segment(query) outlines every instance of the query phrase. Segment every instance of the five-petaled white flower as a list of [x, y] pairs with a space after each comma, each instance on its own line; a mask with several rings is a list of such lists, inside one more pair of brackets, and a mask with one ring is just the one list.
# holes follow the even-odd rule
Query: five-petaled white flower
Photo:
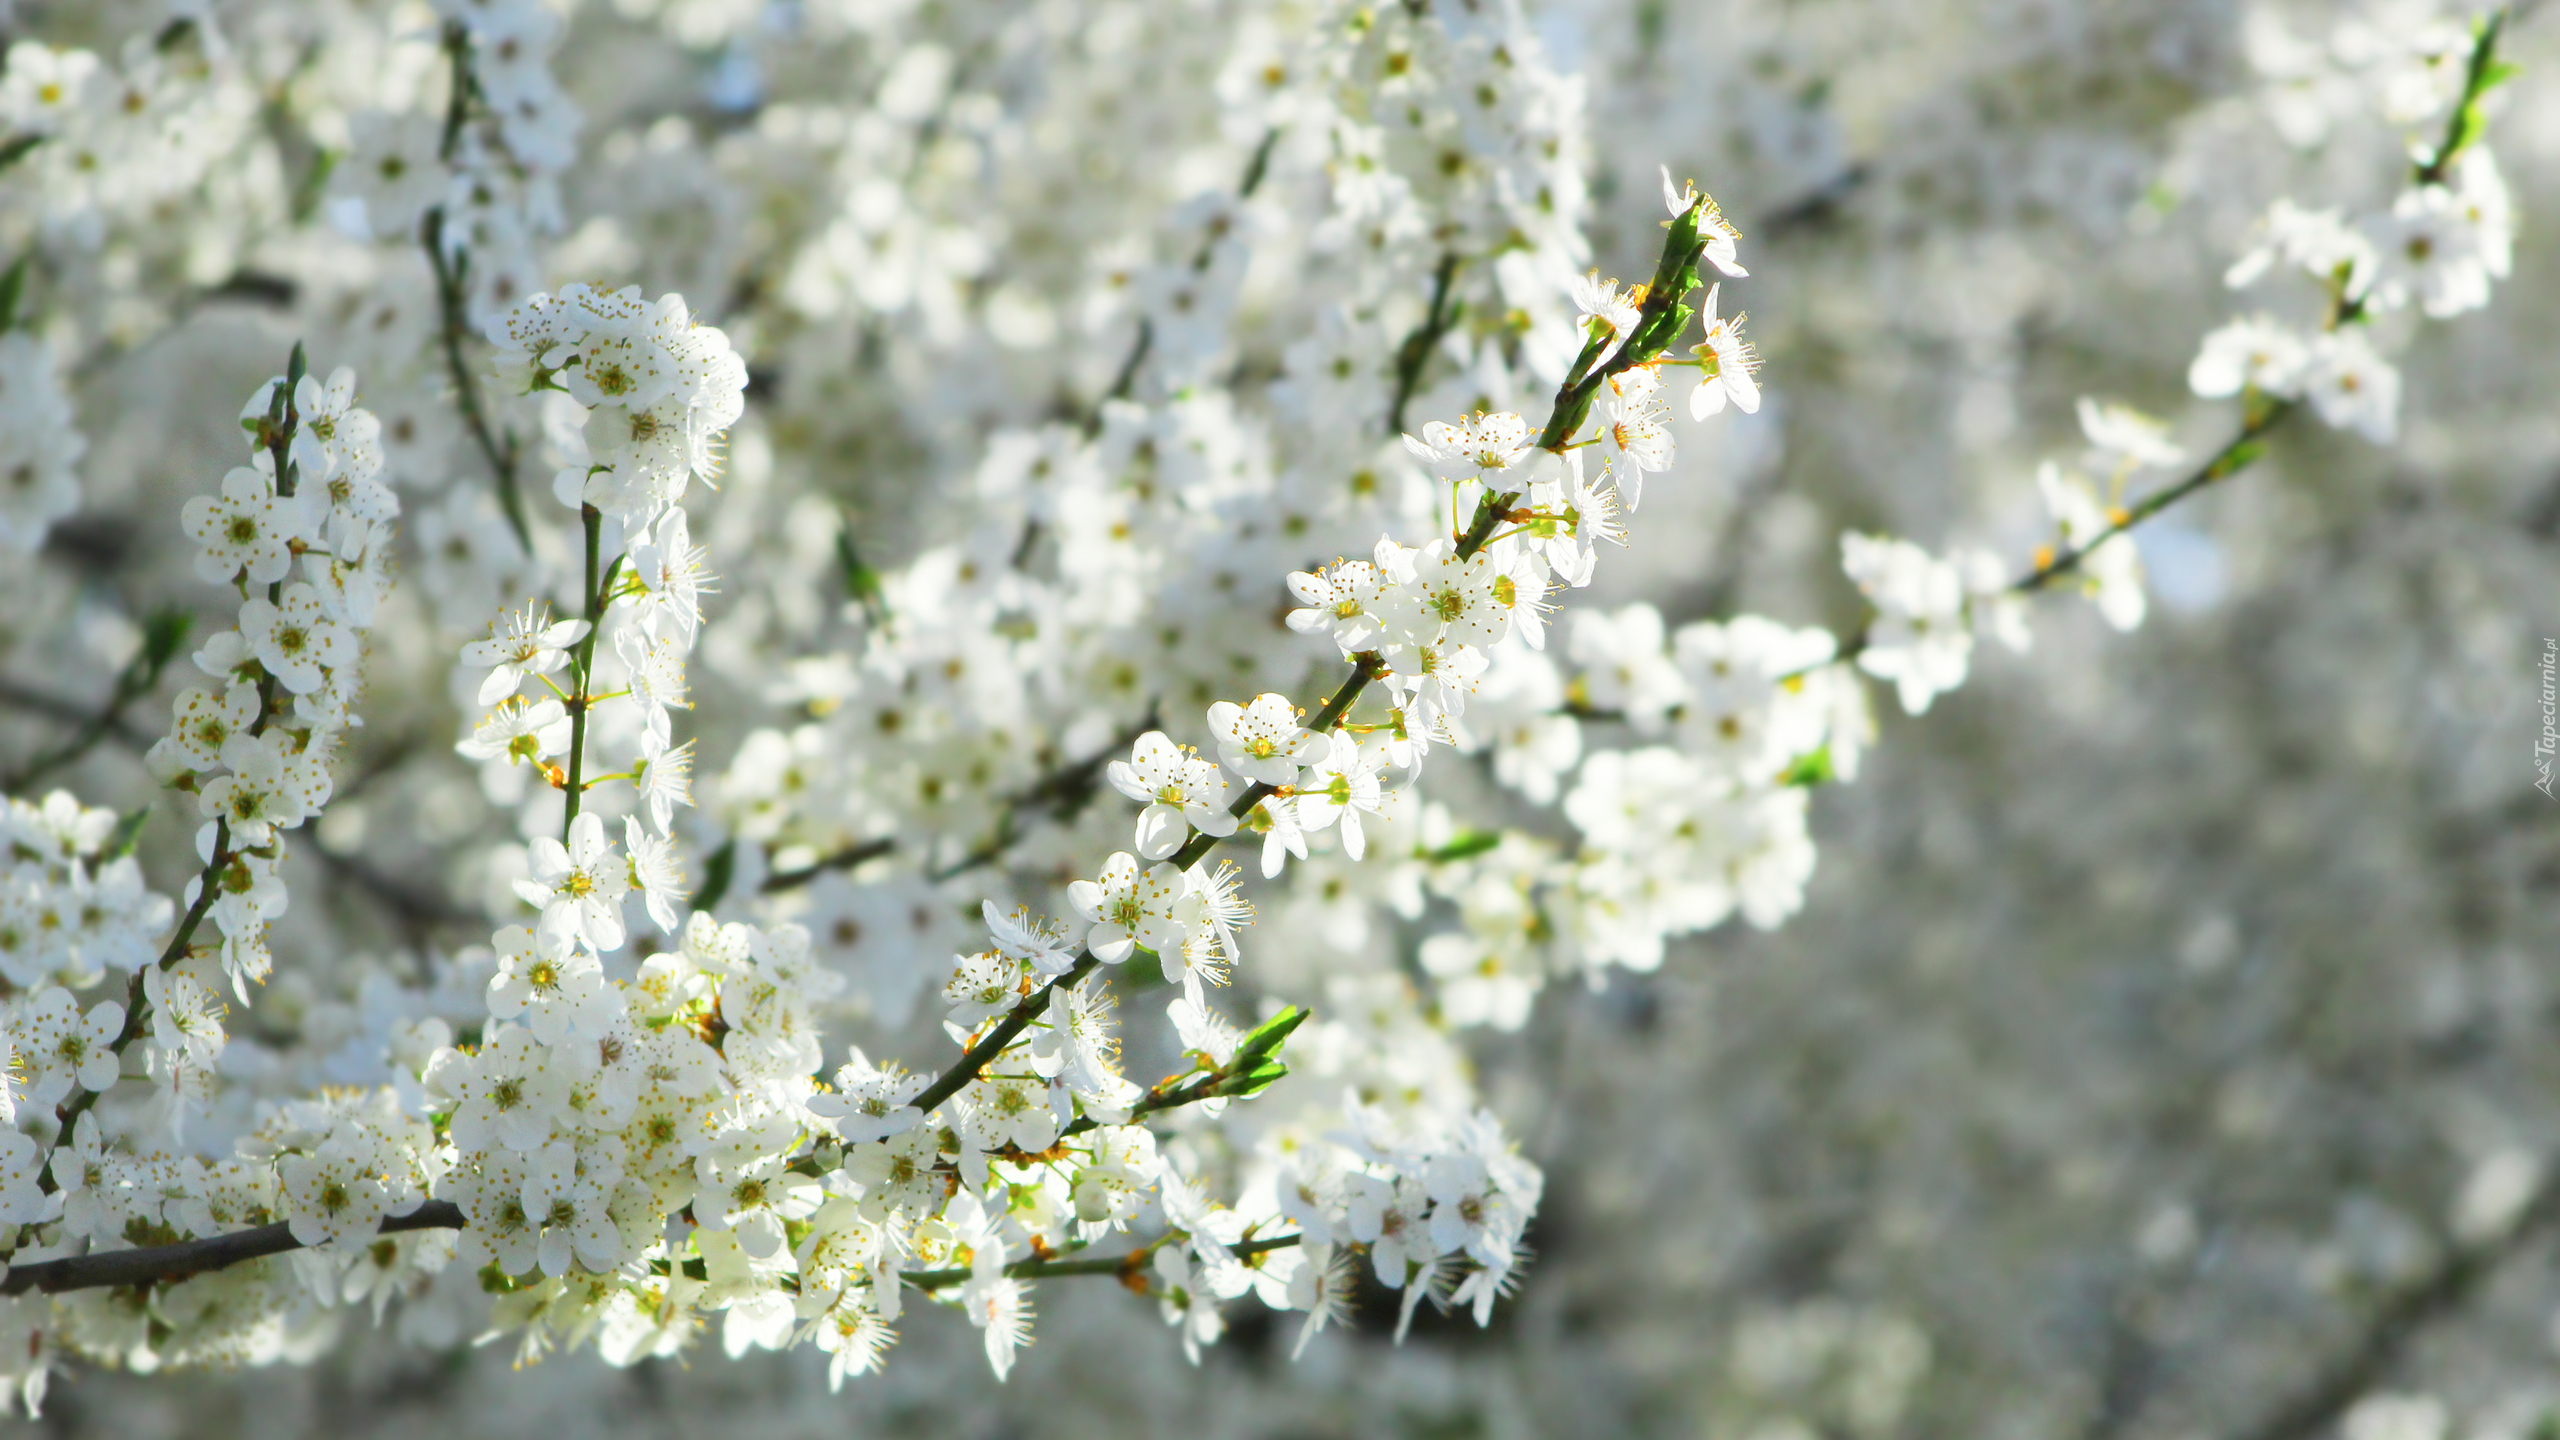
[[1126, 960], [1137, 946], [1158, 952], [1178, 946], [1188, 931], [1178, 916], [1178, 903], [1189, 888], [1186, 874], [1167, 862], [1141, 870], [1137, 858], [1124, 851], [1113, 854], [1097, 881], [1077, 880], [1068, 886], [1069, 900], [1093, 923], [1086, 936], [1086, 946], [1097, 959], [1114, 965]]
[[113, 1085], [121, 1072], [121, 1060], [113, 1046], [124, 1025], [125, 1007], [108, 999], [81, 1013], [69, 991], [49, 986], [24, 1002], [18, 1016], [20, 1052], [27, 1068], [22, 1094], [40, 1107], [52, 1105], [78, 1089], [102, 1092]]
[[1669, 469], [1676, 449], [1667, 425], [1668, 411], [1657, 372], [1651, 366], [1635, 366], [1611, 376], [1605, 384], [1607, 419], [1600, 430], [1601, 451], [1609, 460], [1611, 478], [1632, 512], [1639, 505], [1644, 474]]
[[567, 844], [546, 836], [535, 839], [528, 850], [528, 877], [514, 883], [519, 896], [542, 911], [542, 928], [585, 944], [601, 954], [619, 948], [626, 935], [621, 903], [632, 887], [630, 865], [616, 853], [599, 816], [586, 812], [571, 823]]
[[597, 957], [575, 948], [564, 934], [512, 925], [499, 930], [494, 938], [498, 969], [489, 981], [487, 1003], [493, 1020], [522, 1020], [542, 1045], [553, 1045], [569, 1038], [600, 1039], [609, 1031], [622, 1008], [618, 992], [607, 984]]
[[2245, 386], [2279, 397], [2298, 396], [2308, 349], [2300, 333], [2269, 316], [2260, 314], [2239, 318], [2206, 335], [2188, 373], [2189, 388], [2199, 396], [2214, 398], [2238, 394]]
[[1393, 579], [1370, 562], [1345, 560], [1315, 572], [1294, 572], [1287, 578], [1290, 591], [1304, 608], [1292, 610], [1286, 619], [1289, 627], [1302, 633], [1328, 632], [1346, 656], [1371, 647], [1381, 633], [1380, 603]]
[[1478, 413], [1453, 424], [1438, 421], [1425, 425], [1420, 439], [1408, 434], [1402, 438], [1407, 449], [1431, 467], [1435, 473], [1453, 480], [1474, 480], [1506, 471], [1524, 461], [1535, 447], [1527, 423], [1518, 413]]
[[1595, 270], [1572, 281], [1571, 292], [1585, 334], [1604, 343], [1593, 364], [1605, 364], [1623, 345], [1642, 317], [1642, 286], [1622, 292], [1614, 281], [1603, 281]]
[[1321, 752], [1323, 739], [1297, 724], [1298, 711], [1284, 695], [1265, 692], [1243, 707], [1223, 700], [1209, 706], [1206, 719], [1217, 745], [1220, 764], [1249, 780], [1270, 785], [1285, 785], [1294, 780], [1300, 767]]
[[282, 730], [269, 730], [257, 735], [235, 734], [225, 744], [222, 759], [231, 771], [207, 783], [199, 795], [199, 811], [207, 817], [227, 821], [235, 846], [264, 846], [277, 828], [295, 829], [324, 803], [332, 787], [324, 764], [315, 755], [290, 750], [291, 738]]
[[2350, 327], [2317, 335], [2310, 342], [2302, 376], [2303, 393], [2323, 421], [2333, 427], [2353, 429], [2375, 444], [2390, 444], [2396, 438], [2401, 379], [2398, 370], [2376, 352], [2362, 327]]
[[1494, 557], [1483, 550], [1464, 558], [1457, 556], [1455, 542], [1445, 537], [1434, 540], [1413, 558], [1413, 578], [1405, 590], [1418, 607], [1423, 623], [1412, 636], [1416, 642], [1487, 648], [1499, 643], [1509, 632], [1515, 609], [1500, 598], [1503, 576]]
[[477, 693], [477, 704], [490, 705], [515, 692], [528, 676], [554, 673], [569, 663], [568, 649], [584, 639], [591, 627], [585, 620], [550, 621], [543, 606], [529, 603], [522, 612], [504, 612], [492, 623], [490, 639], [466, 643], [459, 654], [464, 665], [492, 667]]
[[1690, 411], [1694, 419], [1703, 420], [1722, 411], [1728, 401], [1744, 413], [1756, 413], [1760, 402], [1755, 376], [1758, 363], [1756, 352], [1740, 333], [1745, 317], [1739, 312], [1728, 318], [1719, 313], [1720, 284], [1711, 287], [1702, 308], [1706, 328], [1703, 342], [1691, 349], [1700, 369], [1700, 383], [1690, 396]]
[[289, 691], [300, 696], [318, 690], [327, 679], [326, 671], [345, 667], [359, 657], [358, 645], [346, 628], [329, 618], [321, 593], [309, 583], [287, 584], [276, 603], [257, 595], [243, 604], [238, 625], [252, 655]]
[[1907, 713], [1925, 713], [1936, 694], [1960, 686], [1967, 674], [1974, 635], [1965, 620], [1966, 595], [1963, 580], [1956, 568], [1906, 541], [1852, 533], [1842, 535], [1843, 569], [1878, 610], [1857, 663], [1869, 674], [1895, 683]]
[[209, 583], [226, 584], [245, 571], [249, 582], [262, 585], [283, 580], [291, 568], [294, 542], [308, 538], [308, 521], [298, 498], [279, 498], [271, 474], [253, 467], [236, 467], [226, 474], [218, 496], [197, 496], [187, 501], [181, 512], [182, 527], [202, 547], [194, 562], [197, 575]]
[[1356, 861], [1364, 852], [1364, 838], [1359, 815], [1378, 811], [1383, 801], [1375, 767], [1351, 735], [1340, 730], [1330, 733], [1328, 754], [1307, 768], [1297, 787], [1296, 809], [1299, 825], [1307, 831], [1322, 830], [1340, 821], [1345, 852]]
[[276, 1162], [285, 1212], [294, 1240], [307, 1247], [346, 1250], [371, 1242], [393, 1199], [373, 1162], [373, 1146], [355, 1133], [342, 1131], [321, 1145], [316, 1153], [286, 1155]]
[[1145, 804], [1136, 826], [1138, 851], [1148, 859], [1162, 859], [1179, 849], [1187, 836], [1185, 825], [1219, 838], [1234, 833], [1237, 819], [1226, 810], [1230, 786], [1218, 766], [1183, 747], [1177, 747], [1161, 731], [1148, 731], [1135, 742], [1131, 761], [1113, 761], [1105, 771], [1111, 784], [1124, 795]]
[[475, 726], [472, 736], [454, 747], [465, 758], [485, 761], [505, 757], [512, 763], [541, 760], [565, 751], [572, 735], [572, 723], [563, 704], [555, 698], [517, 696], [507, 699]]
[[260, 703], [255, 686], [236, 680], [218, 692], [194, 687], [181, 692], [174, 703], [174, 719], [170, 735], [154, 747], [167, 746], [165, 754], [192, 770], [205, 771], [219, 766], [224, 748], [235, 734], [245, 733], [255, 721]]

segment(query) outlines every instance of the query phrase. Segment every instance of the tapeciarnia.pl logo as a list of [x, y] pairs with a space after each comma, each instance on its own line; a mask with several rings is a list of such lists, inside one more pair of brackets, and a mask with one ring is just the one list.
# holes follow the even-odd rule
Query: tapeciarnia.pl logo
[[2559, 798], [2554, 795], [2554, 752], [2560, 752], [2560, 640], [2546, 638], [2540, 659], [2541, 689], [2540, 693], [2541, 727], [2535, 748], [2536, 788], [2550, 798]]

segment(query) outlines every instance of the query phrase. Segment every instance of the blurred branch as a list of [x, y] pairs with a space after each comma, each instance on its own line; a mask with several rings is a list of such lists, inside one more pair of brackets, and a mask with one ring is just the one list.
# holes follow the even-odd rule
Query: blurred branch
[[2560, 1170], [2546, 1175], [2511, 1225], [2493, 1239], [2450, 1251], [2433, 1270], [2392, 1293], [2372, 1312], [2355, 1342], [2312, 1381], [2254, 1425], [2237, 1432], [2242, 1440], [2309, 1440], [2323, 1433], [2360, 1398], [2380, 1384], [2429, 1325], [2454, 1317], [2508, 1261], [2560, 1218]]
[[1867, 161], [1850, 163], [1830, 178], [1769, 216], [1760, 225], [1761, 238], [1768, 239], [1791, 232], [1825, 226], [1837, 219], [1849, 199], [1871, 179], [1874, 168]]
[[121, 672], [107, 701], [95, 714], [80, 716], [81, 726], [69, 739], [33, 757], [0, 780], [0, 792], [15, 794], [52, 771], [78, 759], [111, 733], [127, 738], [121, 724], [121, 711], [135, 700], [155, 689], [166, 667], [184, 641], [193, 623], [192, 614], [165, 608], [146, 619], [142, 646]]
[[[1082, 810], [1095, 794], [1104, 765], [1126, 752], [1138, 737], [1160, 725], [1153, 706], [1142, 720], [1094, 754], [1046, 772], [1006, 798], [996, 833], [959, 859], [929, 872], [929, 879], [939, 882], [995, 861], [1019, 839], [1017, 820], [1032, 812], [1044, 812], [1057, 819], [1069, 819]], [[762, 893], [774, 893], [807, 884], [825, 871], [851, 868], [894, 851], [897, 843], [887, 837], [851, 844], [806, 866], [768, 875], [759, 888]]]
[[2243, 429], [2194, 472], [2181, 481], [2152, 493], [2130, 508], [2117, 512], [2110, 525], [2083, 543], [2044, 559], [2009, 587], [2014, 593], [2029, 594], [2041, 589], [2060, 577], [2076, 571], [2086, 558], [2103, 545], [2194, 494], [2247, 468], [2263, 455], [2265, 447], [2260, 438], [2295, 410], [2295, 402], [2256, 397], [2255, 392], [2247, 403]]
[[[93, 718], [93, 713], [72, 702], [59, 697], [27, 689], [5, 680], [0, 680], [0, 705], [73, 723], [80, 723]], [[109, 721], [107, 733], [121, 743], [136, 749], [146, 748], [154, 737], [143, 734], [117, 716]]]
[[1396, 362], [1396, 387], [1386, 418], [1386, 432], [1391, 436], [1403, 433], [1404, 416], [1434, 348], [1463, 315], [1464, 301], [1452, 301], [1451, 290], [1462, 259], [1455, 251], [1443, 253], [1435, 270], [1433, 291], [1424, 320], [1399, 345]]

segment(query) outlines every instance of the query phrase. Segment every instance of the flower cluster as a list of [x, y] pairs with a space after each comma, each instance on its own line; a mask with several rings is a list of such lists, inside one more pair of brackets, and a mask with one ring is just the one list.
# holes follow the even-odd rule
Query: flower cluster
[[0, 192], [9, 194], [12, 208], [53, 234], [94, 248], [114, 226], [146, 219], [156, 207], [206, 181], [208, 173], [235, 151], [242, 135], [256, 121], [254, 94], [237, 81], [236, 59], [202, 33], [180, 30], [160, 38], [136, 35], [113, 61], [89, 50], [22, 39], [10, 45], [0, 75], [0, 132], [7, 135], [14, 173], [0, 172]]
[[[2509, 72], [2468, 63], [2480, 42], [2455, 27], [2439, 25], [2358, 50], [2352, 68], [2382, 73], [2378, 85], [2348, 87], [2349, 95], [2377, 97], [2389, 123], [2407, 130], [2451, 125], [2445, 140], [2412, 139], [2417, 162], [2412, 180], [2381, 213], [2351, 217], [2340, 209], [2311, 209], [2281, 198], [2267, 212], [2257, 241], [2224, 277], [2232, 288], [2247, 288], [2287, 268], [2307, 274], [2321, 290], [2323, 315], [2316, 327], [2257, 312], [2208, 334], [2187, 376], [2194, 393], [2208, 398], [2250, 394], [2308, 402], [2324, 422], [2386, 445], [2396, 437], [2402, 386], [2399, 372], [2374, 346], [2370, 325], [2383, 316], [2413, 305], [2429, 319], [2448, 319], [2488, 305], [2493, 286], [2512, 272], [2514, 219], [2507, 185], [2481, 136], [2480, 101]], [[2320, 61], [2306, 66], [2277, 44], [2259, 53], [2279, 91], [2307, 70], [2327, 69]], [[2324, 122], [2296, 127], [2302, 144], [2316, 143], [2327, 128]]]
[[[300, 373], [262, 385], [240, 414], [253, 446], [249, 464], [229, 470], [218, 493], [188, 501], [181, 520], [198, 547], [194, 570], [207, 583], [235, 585], [244, 596], [236, 627], [209, 636], [193, 657], [209, 684], [183, 690], [174, 701], [172, 728], [145, 757], [156, 777], [196, 796], [203, 823], [195, 843], [204, 872], [183, 898], [192, 911], [201, 904], [223, 939], [213, 953], [240, 995], [272, 970], [266, 926], [288, 903], [279, 873], [284, 833], [300, 827], [326, 805], [332, 790], [330, 767], [362, 684], [362, 639], [391, 583], [390, 558], [400, 501], [380, 478], [383, 459], [377, 418], [355, 403], [355, 375], [342, 366], [325, 383]], [[187, 966], [155, 974], [154, 983], [182, 987], [189, 1002], [221, 988]], [[169, 1083], [188, 1086], [195, 1065], [170, 1058]]]
[[576, 160], [581, 115], [552, 72], [548, 61], [565, 28], [559, 12], [533, 0], [438, 0], [445, 71], [441, 103], [431, 87], [417, 86], [415, 108], [364, 109], [347, 118], [347, 153], [330, 171], [340, 222], [351, 231], [408, 243], [425, 221], [438, 262], [467, 296], [467, 314], [474, 320], [492, 319], [533, 291], [542, 269], [537, 241], [563, 227], [560, 179]]

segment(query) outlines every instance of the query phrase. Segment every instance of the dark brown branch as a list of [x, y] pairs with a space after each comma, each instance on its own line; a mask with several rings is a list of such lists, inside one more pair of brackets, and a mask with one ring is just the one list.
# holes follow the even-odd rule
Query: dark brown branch
[[[305, 1248], [292, 1235], [289, 1224], [280, 1222], [243, 1231], [160, 1246], [102, 1252], [11, 1267], [0, 1285], [0, 1295], [19, 1295], [32, 1290], [46, 1293], [175, 1282], [205, 1272]], [[465, 1218], [458, 1206], [446, 1201], [428, 1201], [412, 1214], [384, 1219], [379, 1233], [394, 1234], [420, 1230], [464, 1228]]]

